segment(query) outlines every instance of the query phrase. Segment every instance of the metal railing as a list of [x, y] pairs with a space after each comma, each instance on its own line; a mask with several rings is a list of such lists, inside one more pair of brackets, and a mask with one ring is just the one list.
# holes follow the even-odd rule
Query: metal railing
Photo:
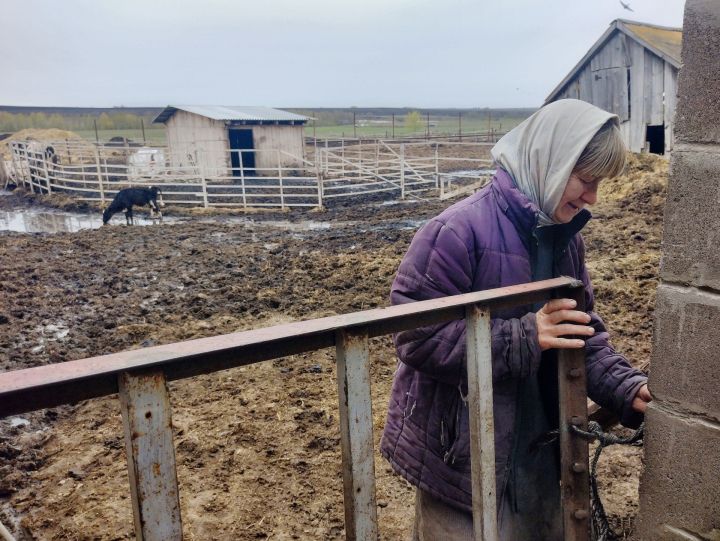
[[326, 200], [367, 196], [383, 192], [388, 197], [438, 198], [442, 200], [478, 189], [489, 181], [494, 171], [487, 152], [490, 144], [457, 142], [403, 143], [369, 140], [356, 145], [333, 147], [316, 147], [312, 154], [313, 161], [276, 149], [197, 150], [187, 153], [171, 153], [166, 147], [142, 147], [94, 144], [86, 141], [11, 141], [10, 176], [14, 182], [38, 193], [64, 193], [83, 201], [106, 205], [122, 187], [154, 185], [162, 189], [165, 204], [201, 207], [256, 207], [261, 208], [322, 207]]
[[[336, 346], [346, 537], [353, 540], [377, 540], [378, 533], [375, 493], [374, 460], [368, 343], [369, 338], [464, 318], [467, 323], [467, 365], [471, 447], [471, 467], [475, 540], [497, 540], [495, 461], [490, 317], [495, 310], [541, 302], [558, 296], [575, 299], [582, 310], [584, 294], [582, 283], [570, 278], [558, 278], [544, 281], [299, 322], [14, 371], [0, 373], [0, 417], [23, 413], [118, 393], [123, 422], [134, 520], [138, 540], [182, 539], [182, 531], [170, 405], [167, 382], [328, 347]], [[565, 540], [588, 540], [589, 494], [587, 441], [572, 434], [570, 426], [587, 427], [584, 350], [559, 350], [561, 476]]]

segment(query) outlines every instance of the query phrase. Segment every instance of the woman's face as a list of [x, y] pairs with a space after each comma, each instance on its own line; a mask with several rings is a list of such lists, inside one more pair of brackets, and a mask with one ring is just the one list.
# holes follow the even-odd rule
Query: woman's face
[[556, 222], [563, 223], [568, 223], [574, 218], [576, 214], [586, 206], [593, 205], [597, 199], [597, 191], [599, 183], [601, 179], [596, 179], [581, 177], [574, 171], [570, 176], [562, 197], [554, 213], [553, 217]]

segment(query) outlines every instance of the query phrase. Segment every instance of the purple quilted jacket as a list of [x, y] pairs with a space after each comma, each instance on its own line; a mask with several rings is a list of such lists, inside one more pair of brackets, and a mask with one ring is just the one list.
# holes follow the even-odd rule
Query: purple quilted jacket
[[[463, 400], [467, 390], [465, 359], [465, 321], [454, 322], [402, 332], [394, 337], [400, 361], [395, 375], [381, 450], [396, 472], [413, 484], [451, 505], [471, 512], [470, 452], [468, 407]], [[474, 195], [452, 206], [426, 224], [416, 235], [398, 270], [391, 292], [392, 304], [399, 304], [531, 282], [530, 243], [536, 224], [536, 207], [516, 188], [512, 178], [500, 168], [492, 182]], [[519, 378], [537, 374], [541, 357], [534, 314], [528, 305], [496, 313], [491, 320], [497, 484], [499, 498], [509, 472], [509, 459], [512, 450]], [[586, 363], [589, 396], [596, 402], [618, 413], [624, 425], [634, 427], [640, 424], [643, 416], [632, 410], [631, 401], [646, 378], [613, 349], [603, 322], [593, 311], [593, 293], [584, 262], [584, 242], [577, 232], [555, 262], [557, 274], [580, 278], [586, 285], [586, 303], [596, 334], [586, 341]], [[584, 211], [573, 220], [577, 229], [589, 220], [589, 212]]]

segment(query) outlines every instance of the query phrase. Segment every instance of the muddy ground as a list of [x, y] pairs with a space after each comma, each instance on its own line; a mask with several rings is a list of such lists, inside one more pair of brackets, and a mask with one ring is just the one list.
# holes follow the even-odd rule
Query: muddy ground
[[[31, 234], [0, 232], [0, 370], [11, 370], [386, 305], [393, 276], [420, 220], [430, 217], [452, 202], [387, 205], [341, 206], [326, 211], [282, 214], [281, 219], [344, 222], [328, 230], [297, 231], [194, 221], [147, 227], [112, 226], [75, 233]], [[343, 539], [344, 534], [334, 350], [311, 353], [170, 383], [184, 535], [185, 539]], [[116, 396], [0, 420], [0, 520], [21, 539], [133, 539], [132, 518], [118, 402]], [[636, 366], [648, 366], [667, 168], [663, 158], [632, 157], [627, 176], [604, 185], [586, 234], [588, 264], [596, 287], [597, 309], [614, 332], [614, 343]], [[642, 451], [635, 448], [608, 449], [601, 462], [601, 486], [612, 521], [629, 533], [637, 510], [637, 487]], [[413, 490], [376, 455], [378, 513], [382, 539], [406, 539], [412, 519]], [[388, 338], [373, 339], [371, 350], [375, 436], [379, 440], [396, 359]], [[0, 198], [2, 210], [54, 203], [52, 198], [16, 196]], [[255, 213], [253, 220], [276, 219], [278, 214]]]

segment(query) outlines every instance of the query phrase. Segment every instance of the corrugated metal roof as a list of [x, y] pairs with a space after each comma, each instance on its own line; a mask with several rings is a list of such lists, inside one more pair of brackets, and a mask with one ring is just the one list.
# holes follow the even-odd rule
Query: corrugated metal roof
[[622, 20], [622, 22], [626, 29], [630, 31], [647, 44], [657, 49], [670, 57], [679, 65], [681, 61], [682, 28], [674, 28], [662, 27], [629, 21]]
[[165, 123], [177, 110], [181, 110], [216, 120], [255, 122], [305, 122], [309, 120], [309, 117], [273, 108], [254, 106], [194, 106], [179, 105], [177, 106], [168, 106], [155, 118], [153, 122], [158, 123]]

